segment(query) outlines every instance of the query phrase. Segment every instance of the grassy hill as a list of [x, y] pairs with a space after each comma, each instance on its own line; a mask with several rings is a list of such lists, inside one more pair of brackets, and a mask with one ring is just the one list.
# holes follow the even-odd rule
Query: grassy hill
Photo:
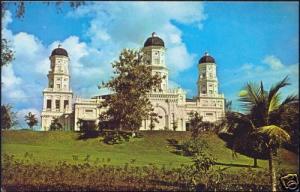
[[[159, 166], [172, 167], [178, 167], [182, 164], [187, 164], [191, 163], [191, 158], [185, 156], [179, 155], [175, 153], [175, 147], [170, 144], [170, 140], [174, 140], [181, 142], [190, 138], [190, 132], [154, 131], [148, 131], [142, 132], [143, 138], [135, 138], [121, 144], [107, 145], [100, 141], [100, 138], [93, 138], [85, 140], [79, 139], [80, 133], [72, 132], [44, 132], [22, 131], [2, 131], [2, 154], [14, 155], [18, 159], [25, 159], [27, 163], [42, 162], [53, 165], [60, 161], [65, 161], [74, 164], [81, 163], [85, 161], [96, 164], [119, 165], [123, 165], [127, 163], [137, 166], [142, 166], [152, 164]], [[225, 147], [225, 143], [216, 135], [212, 133], [204, 133], [200, 138], [207, 141], [209, 145], [209, 150], [217, 160], [218, 163], [223, 164], [222, 167], [228, 167], [227, 171], [234, 172], [249, 166], [253, 165], [253, 159], [240, 154], [233, 160], [231, 150]], [[298, 170], [298, 159], [297, 155], [284, 149], [280, 149], [276, 162], [278, 167], [286, 169], [284, 170], [294, 172]], [[258, 163], [261, 169], [267, 168], [267, 160], [259, 160]]]

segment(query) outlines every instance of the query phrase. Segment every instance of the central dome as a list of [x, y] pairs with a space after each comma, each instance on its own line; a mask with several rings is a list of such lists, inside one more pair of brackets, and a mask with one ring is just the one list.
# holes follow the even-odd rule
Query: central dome
[[68, 57], [68, 54], [66, 50], [60, 47], [60, 46], [59, 44], [58, 48], [54, 49], [51, 54], [51, 56], [58, 55], [60, 55]]
[[164, 47], [164, 42], [161, 38], [157, 37], [155, 32], [153, 32], [151, 37], [150, 37], [145, 41], [144, 46], [144, 47], [153, 46], [160, 46]]
[[213, 57], [209, 56], [210, 55], [206, 52], [204, 56], [200, 58], [202, 59], [199, 60], [199, 64], [202, 63], [215, 63], [215, 59]]

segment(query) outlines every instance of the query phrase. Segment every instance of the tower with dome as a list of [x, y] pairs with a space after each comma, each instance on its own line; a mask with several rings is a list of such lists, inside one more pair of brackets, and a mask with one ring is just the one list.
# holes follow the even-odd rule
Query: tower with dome
[[70, 87], [70, 81], [69, 64], [70, 60], [67, 51], [59, 45], [58, 48], [54, 49], [49, 57], [50, 61], [50, 69], [47, 76], [48, 78], [48, 86], [44, 89], [43, 94], [43, 107], [41, 115], [41, 125], [44, 130], [49, 130], [50, 125], [53, 120], [57, 118], [61, 123], [61, 124], [65, 130], [71, 130], [73, 127], [73, 122], [71, 117], [73, 112], [72, 111], [72, 105], [73, 93]]
[[[164, 130], [185, 131], [189, 129], [189, 120], [190, 122], [189, 112], [196, 111], [202, 116], [204, 121], [215, 122], [219, 120], [224, 116], [225, 104], [224, 95], [219, 93], [218, 89], [217, 66], [214, 58], [207, 53], [202, 56], [198, 63], [198, 68], [197, 95], [191, 99], [186, 98], [186, 92], [181, 88], [170, 89], [168, 85], [168, 74], [169, 72], [165, 58], [166, 48], [163, 40], [153, 32], [149, 38], [147, 38], [142, 49], [144, 56], [144, 62], [151, 67], [153, 75], [157, 74], [164, 77], [159, 88], [155, 88], [147, 95], [154, 108], [154, 112], [158, 114], [158, 118], [159, 122], [155, 124], [154, 130]], [[80, 127], [77, 122], [80, 120], [86, 126], [98, 124], [98, 117], [104, 109], [100, 109], [99, 105], [107, 95], [101, 95], [89, 99], [81, 98], [75, 98], [72, 104], [73, 94], [69, 86], [69, 58], [66, 50], [59, 47], [54, 49], [50, 57], [51, 65], [48, 77], [48, 87], [43, 91], [44, 98], [44, 102], [42, 114], [42, 126], [43, 130], [49, 130], [49, 127], [54, 118], [58, 118], [60, 122], [66, 130], [72, 130], [79, 131]], [[144, 119], [139, 130], [150, 130], [150, 119]]]

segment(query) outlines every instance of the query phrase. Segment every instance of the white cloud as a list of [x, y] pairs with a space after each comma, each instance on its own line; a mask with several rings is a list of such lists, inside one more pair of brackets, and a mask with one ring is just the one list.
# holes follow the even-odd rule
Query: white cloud
[[171, 71], [176, 71], [176, 73], [172, 73], [171, 76], [176, 76], [178, 72], [185, 70], [192, 66], [196, 61], [193, 53], [189, 53], [184, 42], [182, 42], [182, 31], [171, 22], [176, 21], [185, 24], [190, 24], [196, 27], [200, 26], [202, 21], [206, 18], [204, 12], [202, 3], [196, 2], [150, 2], [137, 2], [133, 3], [123, 2], [98, 2], [91, 5], [83, 6], [76, 10], [75, 12], [69, 13], [69, 16], [74, 17], [93, 17], [90, 22], [88, 31], [86, 34], [91, 40], [91, 46], [100, 49], [104, 53], [101, 60], [108, 63], [118, 55], [123, 48], [135, 48], [142, 47], [144, 42], [154, 30], [164, 41], [167, 49], [167, 57], [166, 62]]
[[262, 61], [263, 64], [259, 65], [259, 64], [246, 63], [239, 69], [227, 71], [234, 75], [226, 77], [228, 78], [223, 80], [221, 85], [223, 90], [229, 91], [225, 95], [227, 99], [232, 100], [236, 108], [239, 104], [238, 99], [238, 91], [232, 92], [234, 90], [230, 89], [239, 85], [242, 90], [242, 86], [248, 82], [252, 82], [259, 83], [261, 80], [264, 84], [264, 86], [267, 90], [274, 84], [281, 80], [288, 75], [289, 77], [289, 82], [292, 84], [282, 89], [282, 98], [290, 94], [298, 94], [299, 78], [299, 64], [283, 64], [282, 61], [275, 56], [266, 56]]
[[[101, 79], [101, 75], [106, 76], [108, 75], [104, 72], [109, 72], [110, 64], [101, 66], [101, 57], [103, 53], [96, 49], [87, 45], [86, 43], [80, 42], [79, 38], [75, 36], [71, 36], [60, 42], [56, 41], [47, 46], [43, 45], [41, 41], [37, 37], [32, 34], [21, 32], [14, 35], [8, 28], [3, 28], [2, 33], [11, 43], [12, 47], [15, 52], [15, 60], [10, 64], [2, 68], [2, 80], [3, 84], [2, 89], [2, 102], [11, 104], [18, 110], [29, 108], [41, 109], [42, 105], [42, 91], [47, 85], [47, 76], [50, 66], [49, 56], [50, 56], [52, 50], [60, 43], [68, 51], [71, 61], [70, 67], [71, 71], [71, 81], [73, 85], [72, 88], [76, 94], [85, 97], [89, 97], [93, 95], [97, 95], [98, 90], [97, 85]], [[6, 21], [2, 21], [7, 23], [12, 22], [11, 17]], [[10, 12], [6, 12], [8, 16], [10, 16]]]
[[263, 59], [263, 63], [267, 64], [272, 68], [270, 69], [277, 70], [282, 69], [284, 66], [280, 60], [280, 59], [276, 57], [273, 55], [269, 55], [267, 56]]
[[2, 36], [8, 38], [8, 37], [12, 37], [12, 35], [11, 31], [7, 29], [8, 25], [8, 24], [12, 22], [12, 17], [10, 12], [6, 10], [4, 13], [4, 18], [3, 16], [1, 20], [2, 24], [2, 31], [1, 29]]
[[177, 74], [180, 71], [182, 71], [189, 68], [193, 65], [195, 58], [196, 58], [194, 54], [189, 54], [187, 51], [185, 46], [181, 45], [179, 46], [175, 46], [167, 50], [169, 51], [166, 54], [166, 59], [168, 62], [173, 64], [173, 65], [169, 67], [172, 75], [172, 73], [175, 73]]
[[97, 85], [102, 81], [106, 81], [113, 75], [111, 64], [118, 56], [120, 52], [123, 48], [141, 48], [148, 37], [149, 37], [154, 30], [164, 41], [167, 49], [166, 62], [171, 72], [170, 77], [178, 75], [174, 71], [179, 72], [187, 69], [196, 63], [194, 54], [189, 52], [185, 44], [182, 40], [182, 31], [173, 24], [173, 21], [198, 27], [202, 25], [202, 21], [207, 17], [204, 13], [202, 3], [196, 2], [133, 2], [96, 2], [91, 5], [81, 6], [74, 12], [67, 14], [72, 17], [88, 17], [90, 21], [85, 36], [89, 41], [83, 42], [76, 36], [70, 36], [60, 41], [53, 42], [49, 45], [43, 44], [41, 40], [34, 35], [24, 32], [20, 32], [15, 34], [8, 28], [9, 23], [13, 22], [10, 11], [7, 11], [3, 21], [2, 35], [10, 41], [12, 46], [15, 51], [15, 60], [9, 65], [3, 68], [2, 75], [3, 86], [2, 93], [2, 102], [11, 104], [22, 113], [19, 117], [23, 119], [24, 113], [29, 111], [36, 112], [40, 111], [42, 107], [42, 91], [47, 85], [47, 76], [50, 66], [49, 57], [53, 49], [57, 47], [59, 43], [68, 51], [71, 61], [70, 65], [71, 73], [71, 84], [74, 94], [81, 97], [89, 97], [101, 94], [109, 93], [109, 90], [98, 89]]
[[3, 87], [10, 88], [12, 88], [16, 86], [21, 84], [22, 80], [21, 78], [16, 76], [13, 70], [11, 65], [7, 65], [2, 68], [2, 77]]

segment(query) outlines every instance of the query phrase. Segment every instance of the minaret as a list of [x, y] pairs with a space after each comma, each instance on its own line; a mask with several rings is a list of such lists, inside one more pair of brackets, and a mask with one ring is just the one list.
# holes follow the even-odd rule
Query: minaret
[[198, 87], [198, 96], [201, 97], [203, 96], [214, 97], [218, 95], [218, 81], [216, 71], [216, 66], [214, 58], [212, 57], [206, 52], [204, 56], [199, 60], [198, 68], [199, 72], [198, 83], [197, 81]]
[[168, 70], [165, 63], [165, 48], [163, 40], [157, 36], [155, 32], [153, 32], [151, 36], [145, 41], [144, 46], [142, 50], [144, 54], [144, 58], [146, 63], [152, 66], [152, 74], [158, 74], [162, 77], [166, 77], [162, 80], [162, 82], [159, 89], [155, 89], [152, 91], [157, 92], [166, 92], [168, 88]]
[[48, 79], [48, 86], [43, 92], [43, 108], [41, 116], [42, 120], [41, 119], [42, 129], [46, 131], [50, 129], [49, 128], [51, 123], [54, 118], [58, 118], [60, 123], [65, 130], [71, 130], [71, 120], [70, 115], [72, 112], [72, 100], [73, 94], [70, 88], [70, 82], [69, 65], [70, 59], [69, 59], [67, 51], [60, 46], [62, 45], [58, 45], [58, 48], [54, 49], [50, 57], [49, 56], [50, 62], [50, 70], [47, 75]]

